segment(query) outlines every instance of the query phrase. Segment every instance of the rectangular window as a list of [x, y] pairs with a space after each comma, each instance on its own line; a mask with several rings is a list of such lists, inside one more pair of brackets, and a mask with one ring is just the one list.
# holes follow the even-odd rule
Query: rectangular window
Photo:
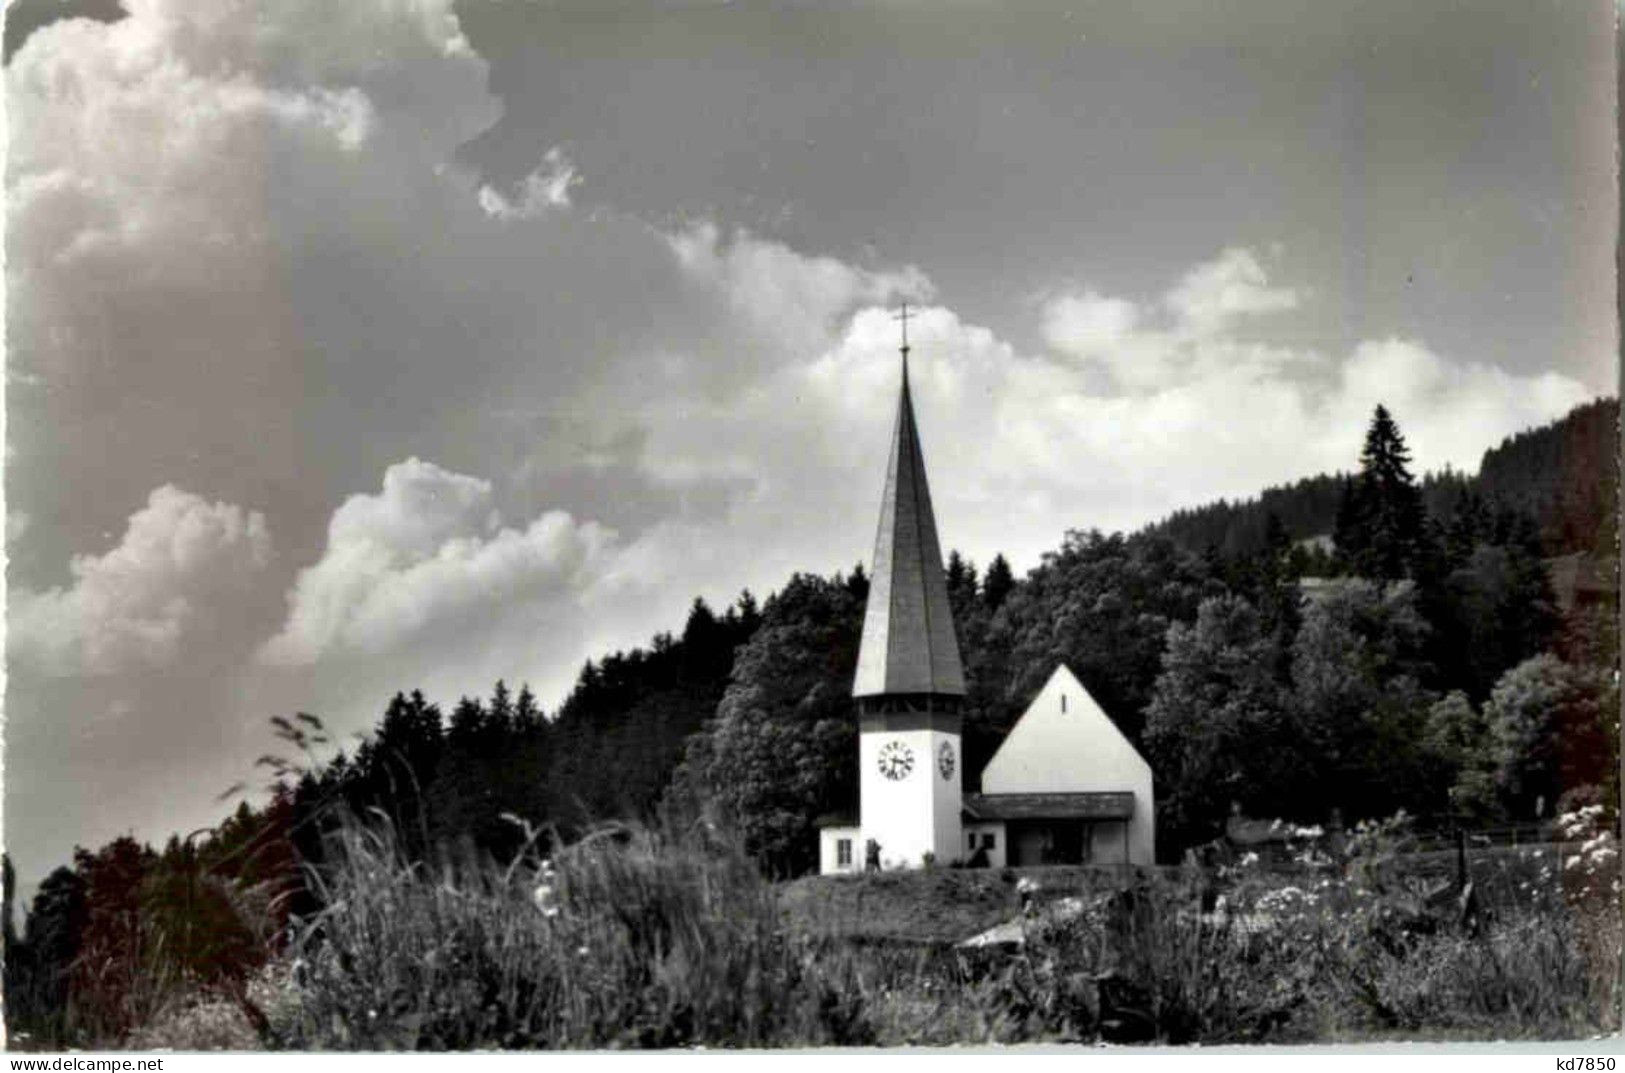
[[976, 848], [977, 836], [975, 832], [971, 832], [967, 834], [967, 848], [973, 850]]
[[983, 835], [982, 848], [990, 851], [994, 849], [996, 844], [995, 838], [995, 834], [991, 833], [987, 833]]
[[852, 863], [852, 839], [839, 839], [837, 842], [837, 867], [848, 866]]

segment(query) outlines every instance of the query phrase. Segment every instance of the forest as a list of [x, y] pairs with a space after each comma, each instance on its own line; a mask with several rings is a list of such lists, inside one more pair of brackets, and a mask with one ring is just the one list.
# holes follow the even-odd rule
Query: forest
[[[1352, 824], [1405, 812], [1424, 826], [1480, 828], [1540, 821], [1591, 804], [1618, 815], [1617, 400], [1600, 400], [1487, 451], [1477, 474], [1414, 474], [1401, 428], [1378, 406], [1349, 474], [1316, 476], [1247, 500], [1188, 509], [1133, 534], [1073, 530], [1023, 578], [999, 555], [981, 567], [954, 551], [946, 569], [968, 684], [962, 771], [966, 790], [1055, 664], [1065, 661], [1152, 764], [1158, 792], [1158, 849], [1171, 861], [1219, 835], [1231, 810], [1303, 824]], [[849, 694], [868, 583], [861, 565], [834, 577], [798, 573], [760, 601], [747, 591], [720, 612], [696, 598], [681, 631], [587, 662], [558, 710], [544, 713], [527, 687], [441, 703], [412, 690], [396, 694], [360, 746], [336, 752], [316, 714], [272, 715], [275, 750], [260, 760], [266, 793], [238, 805], [217, 827], [153, 847], [125, 838], [88, 850], [47, 876], [19, 922], [9, 862], [6, 867], [7, 1016], [57, 1040], [116, 1037], [144, 1020], [139, 983], [155, 966], [195, 983], [235, 986], [229, 966], [261, 959], [287, 921], [322, 910], [321, 865], [343, 816], [387, 816], [410, 860], [510, 859], [539, 845], [563, 845], [607, 822], [705, 824], [728, 833], [768, 879], [790, 879], [816, 869], [816, 818], [855, 807], [857, 728]], [[1556, 588], [1551, 564], [1580, 556], [1606, 583]]]

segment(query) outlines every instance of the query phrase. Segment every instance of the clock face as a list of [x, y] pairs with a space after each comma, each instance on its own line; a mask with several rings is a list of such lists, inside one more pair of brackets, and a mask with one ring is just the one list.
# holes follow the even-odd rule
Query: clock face
[[937, 765], [942, 778], [949, 781], [952, 777], [955, 770], [955, 754], [952, 744], [945, 740], [939, 747], [937, 758]]
[[905, 778], [911, 771], [914, 765], [914, 757], [911, 749], [904, 742], [894, 741], [882, 746], [878, 756], [878, 764], [880, 771], [886, 778], [896, 781]]

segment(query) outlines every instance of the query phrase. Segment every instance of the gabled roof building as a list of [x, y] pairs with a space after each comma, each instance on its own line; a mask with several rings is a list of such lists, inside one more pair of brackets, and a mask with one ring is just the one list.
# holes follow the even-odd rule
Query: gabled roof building
[[820, 870], [827, 873], [971, 860], [996, 865], [1103, 862], [1150, 864], [1154, 856], [1151, 770], [1068, 669], [1059, 667], [982, 773], [982, 793], [962, 794], [961, 723], [965, 681], [909, 383], [905, 306], [901, 377], [853, 694], [859, 717], [859, 817], [830, 817], [821, 830]]

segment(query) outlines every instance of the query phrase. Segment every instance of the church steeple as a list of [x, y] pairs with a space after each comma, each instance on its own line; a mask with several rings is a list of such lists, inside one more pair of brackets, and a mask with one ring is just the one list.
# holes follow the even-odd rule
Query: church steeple
[[913, 412], [908, 375], [907, 306], [902, 312], [903, 328], [901, 386], [888, 465], [853, 695], [857, 698], [896, 697], [931, 708], [954, 708], [966, 691], [922, 453]]

